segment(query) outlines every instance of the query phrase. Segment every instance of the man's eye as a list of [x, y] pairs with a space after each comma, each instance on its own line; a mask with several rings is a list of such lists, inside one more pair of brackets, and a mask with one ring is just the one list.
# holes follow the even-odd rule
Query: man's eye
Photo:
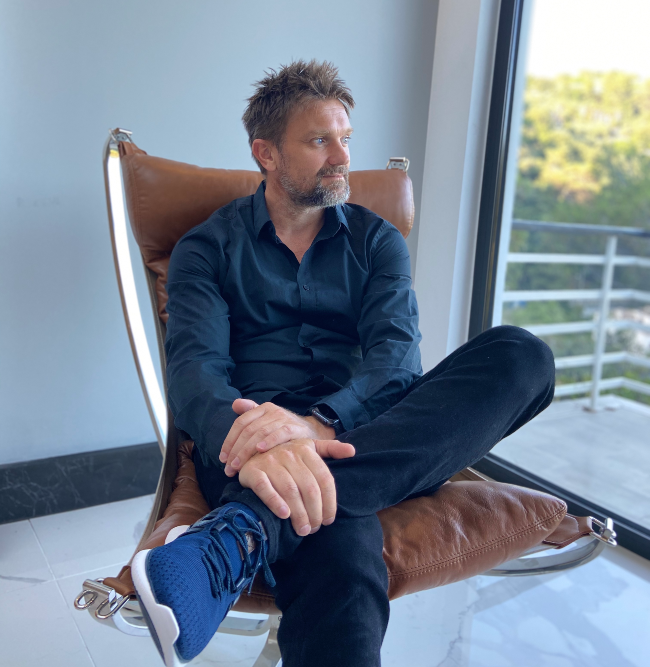
[[325, 143], [325, 139], [321, 137], [317, 138], [313, 140], [318, 144], [316, 145], [322, 145]]
[[343, 146], [344, 145], [348, 145], [351, 139], [351, 136], [347, 136], [342, 139]]

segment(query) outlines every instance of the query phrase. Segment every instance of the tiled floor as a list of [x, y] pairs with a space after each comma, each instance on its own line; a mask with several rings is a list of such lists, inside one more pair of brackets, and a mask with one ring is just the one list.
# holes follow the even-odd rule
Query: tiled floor
[[493, 453], [552, 482], [615, 512], [627, 517], [645, 527], [650, 528], [650, 421], [650, 407], [634, 401], [614, 396], [605, 396], [600, 399], [604, 409], [594, 413], [585, 410], [586, 400], [568, 400], [554, 401], [548, 409], [495, 447]]
[[[646, 636], [650, 627], [650, 563], [619, 548], [579, 569], [563, 574], [504, 579], [480, 577], [392, 602], [390, 623], [383, 649], [383, 667], [650, 667]], [[132, 553], [152, 502], [151, 496], [0, 526], [0, 666], [5, 667], [158, 667], [162, 664], [150, 639], [125, 636], [92, 620], [88, 613], [75, 611], [71, 603], [85, 579], [115, 574]], [[193, 664], [246, 667], [252, 665], [265, 640], [263, 636], [252, 639], [219, 634]]]

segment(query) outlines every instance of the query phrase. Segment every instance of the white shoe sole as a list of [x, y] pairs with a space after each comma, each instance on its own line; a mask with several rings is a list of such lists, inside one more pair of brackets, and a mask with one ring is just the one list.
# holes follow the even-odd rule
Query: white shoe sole
[[181, 667], [188, 663], [179, 658], [174, 646], [180, 634], [179, 626], [171, 609], [156, 602], [153, 592], [146, 573], [146, 559], [150, 550], [145, 550], [137, 553], [133, 559], [131, 566], [131, 574], [142, 611], [152, 636], [166, 667]]

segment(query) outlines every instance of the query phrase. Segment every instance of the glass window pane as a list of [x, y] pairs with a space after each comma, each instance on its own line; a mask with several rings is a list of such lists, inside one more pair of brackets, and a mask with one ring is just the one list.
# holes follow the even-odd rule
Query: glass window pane
[[495, 448], [494, 454], [650, 529], [650, 51], [646, 28], [650, 23], [650, 4], [639, 0], [622, 0], [614, 5], [604, 0], [543, 0], [535, 3], [524, 22], [518, 67], [520, 79], [513, 112], [510, 161], [506, 189], [493, 324], [514, 324], [528, 329], [550, 344], [556, 358], [557, 381], [556, 400], [546, 412]]

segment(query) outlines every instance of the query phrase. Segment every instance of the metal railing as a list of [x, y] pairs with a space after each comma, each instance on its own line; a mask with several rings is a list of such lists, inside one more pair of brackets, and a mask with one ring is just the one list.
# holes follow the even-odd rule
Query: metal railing
[[614, 269], [619, 266], [635, 266], [650, 269], [650, 258], [626, 255], [617, 255], [618, 238], [623, 236], [643, 238], [650, 238], [650, 231], [636, 228], [520, 220], [513, 220], [512, 229], [578, 235], [606, 235], [606, 251], [601, 255], [561, 253], [509, 253], [507, 257], [508, 265], [518, 263], [592, 265], [603, 265], [601, 289], [533, 290], [506, 290], [496, 295], [494, 324], [499, 324], [503, 317], [503, 307], [505, 303], [540, 301], [593, 301], [599, 304], [593, 320], [523, 325], [525, 329], [538, 336], [592, 332], [595, 338], [594, 351], [590, 354], [556, 358], [556, 369], [592, 366], [592, 377], [590, 381], [557, 385], [555, 395], [559, 397], [586, 393], [590, 394], [590, 409], [597, 410], [601, 391], [624, 388], [650, 396], [650, 384], [625, 377], [602, 378], [603, 369], [606, 364], [626, 363], [650, 370], [650, 358], [627, 352], [605, 352], [608, 331], [635, 330], [650, 333], [650, 326], [641, 322], [623, 319], [610, 319], [611, 302], [616, 301], [636, 301], [650, 304], [650, 291], [634, 289], [613, 289]]

